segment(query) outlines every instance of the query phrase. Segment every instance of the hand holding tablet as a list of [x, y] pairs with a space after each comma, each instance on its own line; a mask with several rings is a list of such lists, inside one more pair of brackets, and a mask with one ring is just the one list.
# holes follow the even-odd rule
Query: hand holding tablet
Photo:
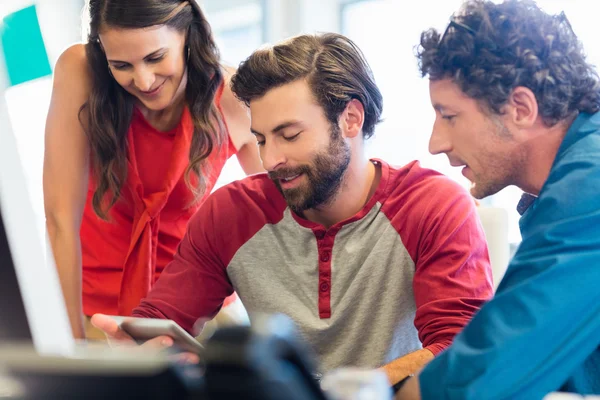
[[116, 345], [134, 345], [142, 341], [144, 347], [153, 347], [164, 348], [173, 345], [191, 353], [198, 355], [203, 352], [203, 347], [198, 341], [172, 320], [167, 320], [143, 318], [114, 316], [99, 314], [95, 314], [92, 318], [92, 324], [101, 330], [105, 332], [111, 344]]

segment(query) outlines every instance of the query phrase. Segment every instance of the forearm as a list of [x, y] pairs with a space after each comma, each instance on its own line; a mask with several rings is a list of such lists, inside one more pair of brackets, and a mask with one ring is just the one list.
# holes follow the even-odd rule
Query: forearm
[[221, 307], [225, 298], [230, 295], [233, 291], [225, 273], [216, 275], [208, 272], [209, 268], [203, 266], [208, 265], [209, 261], [201, 256], [189, 242], [189, 237], [186, 236], [173, 260], [163, 271], [147, 297], [142, 300], [139, 306], [134, 309], [132, 315], [138, 317], [149, 318], [170, 319], [176, 322], [187, 331], [195, 335], [200, 321], [212, 319]]
[[80, 339], [85, 338], [85, 333], [83, 319], [82, 294], [81, 242], [78, 233], [74, 231], [68, 231], [58, 228], [52, 224], [47, 224], [49, 238], [65, 302], [67, 309], [69, 319], [74, 337]]
[[187, 278], [186, 284], [174, 279], [165, 270], [147, 297], [143, 299], [139, 305], [132, 311], [132, 316], [142, 318], [167, 319], [173, 320], [181, 326], [186, 331], [195, 336], [202, 328], [203, 323], [211, 319], [218, 311], [221, 305], [217, 304], [213, 305], [212, 302], [200, 294], [202, 290], [201, 280]]
[[139, 306], [135, 308], [132, 312], [132, 317], [144, 318], [167, 319], [169, 319], [163, 312], [156, 307], [150, 304], [146, 300], [142, 300]]
[[418, 375], [414, 377], [410, 378], [407, 381], [394, 397], [394, 400], [421, 400], [421, 396], [419, 384], [419, 380]]
[[421, 369], [434, 358], [434, 354], [430, 351], [426, 349], [423, 349], [410, 353], [387, 364], [380, 368], [386, 373], [391, 384], [395, 384], [409, 375], [415, 373]]

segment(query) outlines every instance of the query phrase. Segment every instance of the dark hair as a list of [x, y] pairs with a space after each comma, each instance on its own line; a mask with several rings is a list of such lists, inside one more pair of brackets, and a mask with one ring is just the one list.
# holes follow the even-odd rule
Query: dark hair
[[[92, 87], [89, 99], [80, 110], [80, 120], [82, 110], [87, 111], [86, 132], [90, 145], [93, 170], [97, 183], [92, 202], [95, 211], [101, 218], [106, 218], [106, 213], [118, 200], [127, 176], [127, 133], [132, 117], [135, 98], [124, 90], [110, 75], [106, 57], [99, 41], [100, 30], [106, 27], [139, 28], [160, 25], [166, 25], [180, 32], [186, 32], [186, 39], [187, 83], [185, 91], [185, 100], [194, 124], [194, 131], [189, 156], [189, 164], [185, 173], [185, 180], [197, 199], [204, 191], [205, 183], [202, 171], [206, 172], [205, 160], [214, 148], [218, 148], [225, 138], [222, 121], [213, 101], [216, 92], [223, 79], [219, 61], [219, 53], [212, 37], [211, 29], [200, 8], [194, 0], [88, 0], [90, 22], [86, 52], [92, 76]], [[192, 172], [198, 179], [197, 185], [192, 184]]]
[[301, 35], [266, 49], [259, 49], [241, 63], [231, 83], [233, 93], [247, 105], [254, 99], [261, 97], [272, 89], [300, 79], [306, 79], [318, 103], [322, 106], [329, 121], [337, 124], [339, 116], [351, 99], [359, 99], [365, 110], [365, 118], [363, 126], [363, 136], [368, 139], [374, 132], [374, 127], [380, 120], [382, 109], [382, 96], [374, 80], [372, 72], [360, 49], [349, 39], [339, 34], [327, 33], [318, 35]]
[[422, 33], [417, 55], [422, 76], [428, 75], [433, 80], [451, 78], [467, 96], [480, 101], [486, 110], [501, 115], [501, 107], [505, 105], [512, 90], [517, 86], [527, 87], [534, 93], [539, 107], [539, 112], [545, 124], [551, 126], [580, 112], [595, 113], [600, 109], [600, 86], [598, 76], [593, 66], [587, 63], [582, 47], [564, 14], [550, 15], [539, 9], [535, 2], [526, 0], [508, 0], [496, 5], [490, 1], [471, 0], [466, 2], [458, 13], [453, 16], [450, 24], [442, 36], [433, 28]]

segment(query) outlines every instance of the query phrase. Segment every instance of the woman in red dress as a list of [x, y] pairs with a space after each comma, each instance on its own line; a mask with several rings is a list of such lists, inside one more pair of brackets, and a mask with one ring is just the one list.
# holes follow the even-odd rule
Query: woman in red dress
[[195, 0], [89, 0], [90, 27], [87, 43], [72, 46], [63, 53], [56, 64], [51, 102], [47, 121], [44, 169], [44, 193], [47, 227], [74, 335], [77, 339], [85, 337], [90, 315], [96, 313], [127, 315], [148, 292], [164, 268], [171, 260], [186, 229], [187, 222], [211, 191], [227, 159], [235, 153], [246, 173], [254, 173], [262, 170], [246, 109], [231, 93], [228, 82], [232, 72], [221, 66], [209, 25]]

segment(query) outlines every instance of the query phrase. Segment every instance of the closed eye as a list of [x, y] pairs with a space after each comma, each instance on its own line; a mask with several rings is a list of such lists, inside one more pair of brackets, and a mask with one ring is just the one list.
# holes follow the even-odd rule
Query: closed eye
[[112, 67], [113, 68], [117, 70], [124, 70], [132, 66], [130, 65], [132, 64], [125, 64], [127, 63], [119, 64], [114, 64], [113, 62]]
[[164, 57], [164, 54], [161, 54], [163, 55], [153, 57], [146, 60], [147, 62], [154, 63], [161, 61]]
[[264, 145], [265, 143], [265, 138], [264, 136], [253, 132], [257, 141], [257, 145], [260, 146]]
[[283, 136], [284, 139], [289, 142], [292, 142], [298, 138], [298, 136], [303, 132], [298, 132], [298, 133], [294, 135], [289, 137]]
[[[130, 68], [131, 68], [131, 64], [127, 63], [118, 63], [112, 62], [114, 63], [111, 63], [112, 68], [116, 69], [117, 70], [124, 70]], [[159, 62], [164, 58], [165, 54], [160, 54], [162, 55], [155, 56], [148, 58], [144, 60], [148, 63], [155, 63]]]

